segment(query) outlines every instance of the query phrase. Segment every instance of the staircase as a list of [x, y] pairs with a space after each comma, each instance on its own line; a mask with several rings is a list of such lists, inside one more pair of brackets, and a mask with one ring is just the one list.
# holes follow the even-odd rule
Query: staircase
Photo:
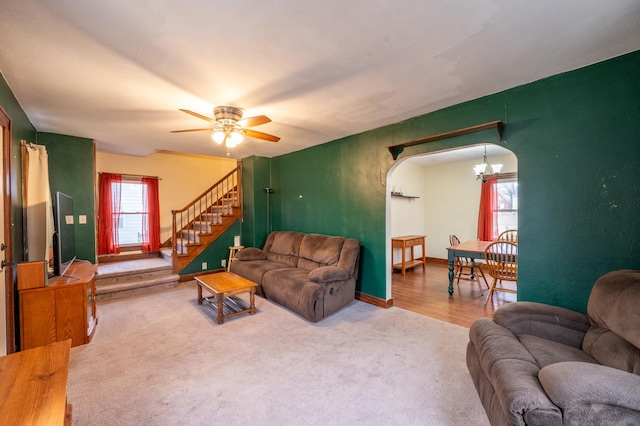
[[221, 235], [242, 216], [241, 201], [241, 168], [239, 164], [238, 167], [230, 172], [182, 209], [172, 211], [173, 218], [172, 239], [171, 243], [172, 249], [172, 271], [176, 275], [207, 247]]
[[146, 294], [152, 291], [175, 287], [179, 281], [179, 275], [172, 273], [172, 267], [170, 253], [162, 257], [155, 257], [146, 259], [104, 263], [98, 266], [98, 273], [96, 277], [96, 301], [101, 302], [142, 294]]

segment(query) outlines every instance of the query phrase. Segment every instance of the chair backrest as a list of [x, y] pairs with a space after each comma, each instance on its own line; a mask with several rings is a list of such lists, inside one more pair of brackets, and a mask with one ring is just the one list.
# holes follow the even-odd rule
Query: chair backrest
[[457, 245], [460, 244], [460, 240], [459, 239], [455, 234], [451, 234], [449, 237], [450, 245], [452, 247]]
[[617, 270], [604, 275], [597, 280], [591, 291], [587, 308], [588, 315], [591, 325], [584, 338], [582, 349], [601, 364], [618, 369], [640, 375], [640, 312], [637, 308], [640, 304], [640, 270]]
[[507, 241], [499, 241], [489, 244], [485, 251], [485, 259], [489, 274], [494, 278], [510, 281], [517, 281], [518, 277], [518, 247], [516, 243]]
[[499, 235], [498, 240], [499, 241], [506, 241], [518, 243], [518, 231], [516, 230], [506, 230]]

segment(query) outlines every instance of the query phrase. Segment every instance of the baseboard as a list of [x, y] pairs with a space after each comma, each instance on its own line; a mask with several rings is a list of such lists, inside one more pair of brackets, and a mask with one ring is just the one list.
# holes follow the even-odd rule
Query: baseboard
[[386, 300], [382, 299], [359, 292], [356, 292], [355, 299], [379, 307], [386, 309], [393, 306], [393, 299]]
[[426, 259], [428, 263], [444, 264], [448, 264], [448, 260], [446, 259], [437, 258], [427, 257]]

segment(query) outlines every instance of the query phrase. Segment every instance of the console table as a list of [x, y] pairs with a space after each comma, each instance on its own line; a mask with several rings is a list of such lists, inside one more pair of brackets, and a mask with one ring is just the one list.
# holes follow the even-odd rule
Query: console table
[[72, 407], [66, 403], [66, 396], [71, 340], [51, 344], [0, 357], [0, 420], [3, 424], [20, 426], [25, 425], [71, 425]]
[[[392, 238], [392, 271], [395, 269], [400, 269], [403, 276], [406, 275], [406, 269], [412, 268], [421, 264], [424, 270], [426, 263], [426, 253], [425, 236], [417, 235], [406, 236], [396, 237]], [[402, 253], [400, 264], [394, 262], [393, 249], [400, 248]], [[413, 247], [420, 246], [422, 251], [420, 257], [416, 259]], [[410, 250], [410, 259], [406, 260], [406, 251], [408, 247]]]

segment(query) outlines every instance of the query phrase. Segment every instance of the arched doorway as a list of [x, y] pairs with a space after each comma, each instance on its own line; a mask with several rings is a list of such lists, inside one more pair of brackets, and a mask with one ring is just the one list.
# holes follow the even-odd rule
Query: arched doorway
[[[393, 270], [391, 264], [392, 255], [391, 238], [401, 235], [425, 235], [427, 264], [439, 261], [446, 262], [450, 234], [455, 234], [463, 241], [477, 238], [478, 211], [480, 196], [481, 181], [476, 179], [474, 165], [482, 163], [485, 145], [489, 164], [504, 163], [501, 175], [510, 176], [517, 176], [517, 159], [511, 151], [493, 144], [481, 144], [473, 146], [409, 157], [400, 160], [390, 168], [387, 178], [386, 223], [387, 284], [386, 289], [387, 300], [392, 299]], [[412, 198], [392, 197], [391, 191], [412, 196]], [[442, 292], [447, 296], [447, 288], [443, 285]], [[395, 253], [395, 258], [399, 258], [399, 253]]]

